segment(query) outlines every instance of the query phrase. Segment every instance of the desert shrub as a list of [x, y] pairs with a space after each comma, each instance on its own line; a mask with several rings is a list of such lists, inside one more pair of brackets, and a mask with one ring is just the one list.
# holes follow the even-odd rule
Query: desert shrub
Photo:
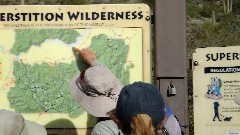
[[198, 6], [194, 4], [188, 4], [187, 2], [186, 7], [186, 11], [187, 15], [188, 15], [193, 18], [197, 18], [198, 17], [200, 12], [201, 12], [201, 8]]
[[6, 5], [7, 4], [7, 0], [0, 0], [0, 5]]
[[233, 10], [233, 14], [234, 13], [238, 15], [240, 15], [240, 7], [239, 9], [240, 5], [240, 0], [233, 0], [233, 8], [232, 6]]
[[240, 20], [238, 19], [234, 19], [230, 17], [230, 18], [223, 20], [220, 21], [218, 25], [213, 25], [212, 23], [208, 23], [206, 22], [202, 24], [196, 25], [196, 24], [191, 26], [191, 27], [187, 32], [187, 51], [188, 53], [187, 55], [190, 59], [192, 56], [192, 54], [195, 49], [199, 47], [212, 47], [217, 46], [215, 47], [225, 46], [229, 46], [240, 45], [240, 37], [239, 39], [240, 33]]
[[212, 14], [212, 11], [215, 11], [215, 13], [219, 13], [222, 12], [222, 6], [221, 5], [217, 5], [215, 4], [211, 1], [207, 1], [203, 2], [203, 7], [201, 11], [200, 10], [200, 15], [203, 17], [207, 18], [211, 18]]
[[76, 5], [89, 4], [88, 0], [60, 0], [60, 3], [63, 5]]

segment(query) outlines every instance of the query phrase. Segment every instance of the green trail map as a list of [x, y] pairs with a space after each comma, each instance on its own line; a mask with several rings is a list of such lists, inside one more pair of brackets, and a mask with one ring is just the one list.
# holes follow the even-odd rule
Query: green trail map
[[[44, 125], [58, 118], [63, 117], [73, 122], [76, 127], [88, 127], [89, 123], [86, 126], [86, 112], [71, 95], [68, 89], [68, 84], [72, 77], [78, 74], [88, 66], [80, 59], [73, 56], [72, 51], [73, 46], [80, 48], [87, 48], [93, 50], [98, 60], [109, 68], [113, 72], [123, 85], [125, 85], [131, 82], [131, 71], [135, 71], [132, 74], [138, 74], [139, 80], [133, 79], [132, 81], [141, 81], [142, 73], [141, 52], [134, 55], [129, 54], [142, 49], [142, 44], [140, 44], [142, 39], [142, 30], [139, 28], [116, 28], [112, 29], [104, 28], [97, 28], [93, 29], [32, 29], [10, 30], [1, 30], [0, 35], [0, 84], [1, 108], [15, 111], [23, 114], [37, 122]], [[40, 120], [47, 116], [46, 120]], [[79, 120], [83, 122], [77, 123]]]

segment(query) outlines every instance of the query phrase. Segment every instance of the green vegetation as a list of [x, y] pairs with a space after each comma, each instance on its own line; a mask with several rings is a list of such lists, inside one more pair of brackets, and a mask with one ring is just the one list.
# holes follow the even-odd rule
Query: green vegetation
[[199, 16], [201, 9], [198, 5], [192, 4], [190, 3], [186, 5], [186, 11], [190, 17], [198, 18], [197, 17]]
[[79, 5], [87, 4], [91, 3], [87, 0], [59, 0], [60, 3], [66, 5]]
[[5, 0], [1, 0], [0, 3], [0, 5], [4, 5], [8, 2]]
[[231, 13], [232, 11], [233, 0], [226, 0], [228, 1], [224, 0], [223, 1], [224, 13], [227, 14]]
[[240, 15], [240, 7], [239, 9], [240, 5], [240, 0], [234, 0], [234, 4], [232, 5], [233, 7], [232, 6], [233, 10], [232, 8], [234, 14]]
[[218, 22], [218, 26], [217, 24], [216, 26], [211, 23], [206, 22], [202, 24], [196, 25], [192, 25], [187, 34], [187, 41], [188, 57], [191, 58], [192, 54], [196, 48], [201, 47], [210, 47], [217, 46], [215, 47], [225, 46], [229, 46], [240, 45], [240, 37], [239, 39], [240, 33], [240, 20], [234, 19], [235, 17], [231, 15], [227, 15], [226, 18]]
[[20, 62], [14, 62], [14, 74], [16, 81], [16, 86], [11, 88], [8, 94], [8, 98], [10, 103], [10, 107], [15, 109], [17, 112], [24, 113], [33, 113], [46, 112], [55, 113], [57, 112], [68, 113], [70, 117], [74, 118], [77, 117], [84, 112], [84, 109], [79, 106], [79, 105], [71, 95], [68, 89], [68, 82], [74, 75], [79, 74], [79, 70], [78, 70], [75, 62], [68, 64], [60, 63], [53, 67], [46, 63], [32, 65], [32, 66], [19, 63]]
[[215, 13], [216, 12], [212, 11], [212, 24], [215, 25], [216, 25], [216, 20]]
[[190, 69], [191, 70], [187, 70], [187, 76], [188, 80], [187, 78], [188, 93], [188, 112], [189, 128], [189, 135], [194, 135], [194, 119], [193, 104], [193, 89], [192, 74], [192, 70]]
[[26, 52], [32, 45], [40, 46], [46, 39], [57, 39], [61, 40], [65, 43], [68, 44], [76, 42], [76, 38], [79, 36], [80, 36], [78, 32], [74, 30], [68, 29], [24, 29], [20, 30], [15, 30], [16, 35], [15, 37], [16, 43], [15, 41], [13, 48], [9, 51], [13, 54], [18, 55], [22, 52]]
[[[209, 0], [187, 0], [187, 56], [190, 60], [192, 57], [192, 53], [194, 53], [195, 49], [201, 47], [214, 47], [229, 46], [233, 46], [240, 45], [240, 8], [239, 10], [240, 4], [240, 0], [219, 0], [215, 1]], [[193, 96], [192, 71], [188, 70], [188, 93], [189, 105], [188, 109], [189, 115], [189, 134], [192, 135], [194, 134], [193, 111]]]
[[97, 58], [100, 62], [105, 64], [116, 76], [122, 83], [124, 85], [128, 84], [129, 82], [129, 68], [134, 67], [132, 66], [134, 65], [130, 64], [125, 68], [124, 69], [124, 64], [126, 61], [127, 56], [128, 52], [128, 46], [125, 44], [123, 39], [109, 39], [106, 35], [100, 34], [100, 35], [93, 37], [89, 49], [94, 50]]
[[[222, 9], [221, 13], [220, 11], [216, 12], [217, 11], [212, 10], [211, 21], [206, 21], [209, 19], [204, 17], [206, 17], [206, 15], [202, 16], [200, 12], [198, 12], [202, 19], [196, 18], [192, 15], [191, 11], [189, 15], [187, 11], [187, 15], [189, 16], [188, 23], [189, 23], [187, 31], [187, 41], [188, 57], [191, 58], [193, 53], [195, 49], [199, 47], [228, 46], [240, 45], [240, 37], [239, 39], [240, 33], [240, 18], [238, 14], [233, 14], [236, 13], [234, 8], [233, 7], [232, 13], [225, 14], [221, 3], [219, 3], [219, 5]], [[191, 20], [196, 20], [197, 19], [199, 23], [195, 23]], [[214, 5], [214, 3], [209, 2], [206, 3], [210, 4]], [[235, 3], [234, 2], [233, 0], [233, 6]], [[207, 2], [202, 2], [204, 3], [207, 4], [205, 3]]]
[[186, 4], [186, 9], [187, 15], [191, 17], [192, 18], [200, 18], [204, 17], [209, 18], [212, 16], [212, 11], [215, 11], [213, 12], [218, 13], [223, 10], [221, 6], [221, 5], [216, 4], [211, 1], [206, 1], [206, 0], [201, 3], [199, 2], [200, 3], [194, 2], [192, 1]]

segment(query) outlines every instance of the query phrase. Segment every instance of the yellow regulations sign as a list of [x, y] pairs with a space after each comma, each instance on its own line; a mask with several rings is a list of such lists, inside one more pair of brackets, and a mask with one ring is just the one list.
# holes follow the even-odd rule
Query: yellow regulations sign
[[[86, 65], [82, 62], [77, 62], [72, 52], [72, 47], [77, 47], [81, 49], [86, 48], [93, 50], [98, 60], [109, 68], [124, 85], [138, 81], [151, 82], [151, 57], [150, 40], [151, 36], [150, 27], [151, 23], [150, 8], [144, 4], [136, 4], [116, 5], [102, 5], [54, 6], [0, 6], [0, 104], [0, 109], [5, 109], [21, 113], [26, 119], [34, 121], [48, 128], [73, 128], [84, 129], [92, 126], [96, 123], [96, 119], [92, 116], [88, 115], [84, 109], [79, 105], [71, 95], [68, 89], [68, 84], [72, 77], [79, 74], [83, 70]], [[65, 124], [66, 122], [71, 124]]]
[[240, 106], [236, 101], [236, 96], [240, 91], [240, 46], [232, 46], [230, 47], [218, 47], [198, 48], [193, 55], [193, 79], [194, 113], [194, 134], [199, 135], [240, 135]]

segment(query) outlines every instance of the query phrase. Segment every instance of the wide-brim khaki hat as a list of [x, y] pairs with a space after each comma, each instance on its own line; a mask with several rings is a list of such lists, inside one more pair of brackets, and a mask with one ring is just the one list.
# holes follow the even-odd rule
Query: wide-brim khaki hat
[[36, 123], [31, 121], [25, 120], [21, 114], [6, 110], [0, 110], [0, 135], [47, 135], [47, 133], [46, 129], [42, 126]]
[[116, 106], [119, 94], [122, 88], [122, 86], [118, 79], [112, 74], [110, 70], [103, 66], [95, 66], [87, 69], [84, 74], [84, 77], [81, 79], [79, 75], [74, 76], [70, 81], [69, 84], [69, 89], [71, 94], [81, 105], [88, 113], [96, 117], [107, 117], [107, 112], [111, 111], [112, 109], [116, 108]]

